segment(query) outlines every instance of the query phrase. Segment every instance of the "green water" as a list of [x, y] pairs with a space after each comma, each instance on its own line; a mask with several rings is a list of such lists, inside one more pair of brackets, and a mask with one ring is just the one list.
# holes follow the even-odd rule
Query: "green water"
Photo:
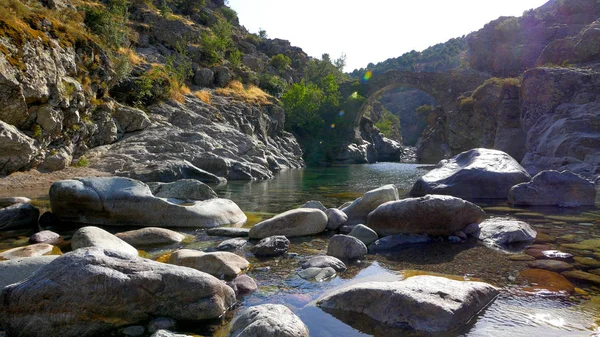
[[[600, 320], [600, 288], [594, 284], [573, 280], [574, 285], [588, 293], [584, 295], [561, 296], [556, 294], [532, 294], [526, 290], [532, 285], [518, 275], [527, 268], [527, 262], [509, 260], [510, 255], [484, 246], [473, 239], [461, 245], [442, 242], [407, 248], [386, 254], [368, 255], [365, 260], [349, 266], [348, 270], [325, 282], [306, 281], [296, 274], [303, 260], [315, 255], [325, 254], [329, 238], [333, 232], [317, 236], [291, 239], [290, 254], [286, 257], [258, 259], [246, 251], [241, 252], [252, 264], [247, 273], [257, 281], [260, 290], [241, 299], [236, 308], [228, 313], [222, 320], [206, 323], [181, 324], [178, 330], [208, 336], [226, 336], [231, 319], [245, 307], [266, 303], [275, 303], [287, 305], [305, 322], [313, 336], [507, 336], [591, 336], [597, 327], [596, 321]], [[326, 313], [315, 306], [314, 301], [328, 291], [354, 282], [401, 280], [408, 269], [457, 276], [467, 279], [479, 279], [497, 286], [502, 290], [496, 301], [465, 326], [446, 334], [420, 334], [383, 326], [365, 317]], [[247, 213], [251, 224], [281, 212], [298, 206], [309, 200], [319, 200], [327, 207], [336, 207], [345, 202], [353, 200], [367, 191], [385, 184], [394, 184], [404, 196], [417, 178], [427, 172], [429, 168], [413, 164], [382, 163], [371, 165], [358, 165], [285, 171], [270, 181], [234, 182], [214, 187], [219, 196], [232, 199]], [[512, 208], [502, 202], [479, 202], [491, 217], [507, 217], [526, 221], [548, 238], [552, 248], [600, 260], [600, 248], [568, 249], [568, 245], [600, 237], [600, 211], [596, 208], [577, 210], [550, 208], [528, 209]], [[191, 229], [185, 232], [196, 238], [190, 243], [146, 249], [147, 257], [155, 259], [178, 248], [210, 249], [226, 238], [207, 236], [204, 231]], [[26, 245], [26, 239], [33, 231], [0, 232], [0, 249]], [[40, 207], [48, 204], [44, 195], [25, 195], [29, 197], [37, 197], [36, 202]], [[120, 231], [124, 228], [106, 228], [113, 232]], [[67, 239], [70, 232], [64, 233]]]

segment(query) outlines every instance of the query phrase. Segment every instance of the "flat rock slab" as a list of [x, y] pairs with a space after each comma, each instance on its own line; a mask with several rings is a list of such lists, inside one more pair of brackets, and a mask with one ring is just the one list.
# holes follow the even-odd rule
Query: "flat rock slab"
[[323, 297], [317, 301], [317, 305], [325, 310], [331, 309], [362, 313], [383, 324], [393, 326], [405, 326], [419, 331], [434, 332], [450, 331], [467, 322], [476, 314], [494, 300], [498, 293], [496, 288], [486, 283], [476, 282], [457, 281], [441, 277], [429, 276], [415, 276], [402, 281], [390, 282], [370, 282], [352, 285], [333, 292]]
[[137, 257], [132, 258], [121, 253], [94, 247], [77, 250], [63, 255], [40, 269], [31, 277], [23, 282], [5, 287], [0, 294], [0, 325], [12, 336], [60, 336], [67, 337], [103, 335], [116, 328], [143, 322], [155, 317], [170, 317], [177, 320], [205, 320], [219, 317], [236, 302], [233, 290], [215, 277], [190, 268], [171, 265]]
[[335, 269], [328, 267], [323, 268], [313, 267], [303, 269], [297, 272], [300, 277], [306, 280], [314, 280], [320, 282], [330, 279], [336, 275]]
[[60, 254], [60, 250], [52, 245], [44, 243], [39, 243], [22, 247], [18, 247], [7, 250], [0, 253], [0, 259], [6, 260], [10, 260], [23, 258], [38, 257], [45, 255], [56, 254], [56, 253]]
[[448, 160], [443, 160], [432, 170], [416, 181], [409, 194], [414, 197], [423, 196], [429, 194], [441, 194], [454, 196], [467, 199], [506, 199], [512, 186], [528, 181], [532, 178], [523, 167], [514, 159], [504, 152], [496, 150], [482, 148], [478, 148], [463, 152]]
[[282, 235], [288, 237], [294, 237], [312, 235], [325, 231], [328, 219], [326, 214], [321, 210], [309, 208], [299, 208], [290, 210], [263, 221], [253, 226], [249, 232], [250, 239], [262, 239], [271, 236]]
[[196, 227], [207, 228], [246, 222], [246, 216], [232, 200], [215, 198], [207, 200], [188, 203], [178, 199], [167, 199], [155, 197], [147, 185], [139, 181], [127, 178], [117, 177], [91, 177], [59, 181], [52, 184], [49, 194], [53, 213], [59, 217], [61, 221], [97, 225], [119, 225], [169, 227]]
[[278, 304], [264, 304], [245, 309], [239, 316], [235, 318], [231, 324], [231, 337], [249, 337], [253, 336], [268, 337], [309, 337], [309, 331], [303, 322], [289, 309], [285, 306]]
[[553, 170], [548, 170], [541, 172], [534, 176], [530, 182], [521, 183], [511, 188], [508, 197], [508, 202], [516, 206], [550, 206], [567, 207], [594, 206], [597, 191], [594, 182], [570, 171], [564, 171], [560, 172]]
[[411, 234], [450, 235], [465, 228], [469, 224], [482, 222], [486, 214], [479, 206], [459, 198], [443, 195], [429, 195], [419, 198], [410, 198], [384, 203], [368, 215], [367, 226], [374, 230], [381, 237], [399, 234]]

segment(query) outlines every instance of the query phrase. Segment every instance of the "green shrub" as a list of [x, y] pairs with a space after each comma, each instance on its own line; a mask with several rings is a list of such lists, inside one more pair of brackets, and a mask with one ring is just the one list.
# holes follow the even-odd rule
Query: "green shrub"
[[236, 49], [229, 53], [228, 60], [233, 66], [238, 67], [242, 64], [241, 63], [243, 53], [240, 51]]
[[475, 101], [473, 97], [465, 97], [460, 100], [460, 107], [461, 111], [470, 111], [474, 109], [474, 107]]
[[270, 64], [276, 69], [281, 72], [285, 70], [290, 67], [291, 63], [291, 59], [289, 57], [282, 54], [277, 54], [271, 58]]
[[228, 22], [231, 23], [236, 23], [238, 20], [237, 13], [233, 9], [226, 7], [222, 7], [221, 6], [220, 11]]
[[377, 128], [385, 135], [383, 136], [393, 139], [398, 139], [400, 136], [400, 118], [385, 109], [381, 120], [374, 124]]
[[201, 45], [201, 54], [203, 59], [210, 65], [216, 64], [224, 57], [226, 52], [232, 50], [234, 45], [232, 37], [232, 30], [230, 25], [224, 21], [219, 21], [212, 27], [211, 31], [204, 31], [201, 35], [200, 43]]
[[42, 135], [42, 130], [40, 125], [36, 124], [33, 127], [32, 132], [33, 130], [33, 138], [39, 141], [41, 141]]
[[429, 105], [421, 105], [423, 106], [419, 106], [416, 110], [416, 113], [419, 115], [425, 115], [432, 111], [434, 108], [433, 106]]
[[165, 69], [160, 66], [154, 66], [138, 78], [136, 82], [135, 104], [137, 105], [146, 106], [158, 101], [166, 100], [170, 97], [171, 89], [174, 85], [173, 81]]
[[178, 8], [181, 9], [182, 13], [187, 15], [191, 15], [199, 13], [201, 9], [205, 7], [206, 5], [205, 0], [176, 0], [175, 3]]
[[107, 8], [99, 7], [85, 7], [85, 14], [84, 23], [91, 31], [97, 35], [108, 45], [114, 47], [119, 47], [125, 40], [128, 29], [126, 25], [128, 14], [128, 2], [123, 0], [111, 0], [108, 4]]
[[85, 156], [81, 156], [76, 162], [72, 164], [72, 166], [77, 167], [85, 167], [89, 165], [89, 160], [86, 159]]
[[259, 80], [259, 87], [271, 95], [277, 98], [280, 98], [287, 87], [287, 83], [284, 80], [277, 76], [272, 76], [266, 73], [260, 75]]

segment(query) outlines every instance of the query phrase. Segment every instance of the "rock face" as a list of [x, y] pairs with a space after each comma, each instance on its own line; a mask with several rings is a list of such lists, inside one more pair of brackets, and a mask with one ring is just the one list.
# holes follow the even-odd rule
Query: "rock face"
[[398, 234], [411, 234], [450, 235], [465, 228], [469, 224], [482, 222], [486, 214], [480, 207], [472, 203], [452, 196], [436, 195], [429, 195], [419, 198], [411, 198], [385, 203], [369, 214], [367, 226], [374, 230], [381, 237]]
[[478, 238], [488, 244], [499, 247], [503, 247], [514, 243], [531, 242], [535, 239], [537, 232], [526, 223], [521, 221], [508, 219], [497, 218], [495, 219], [488, 219], [479, 224], [480, 230]]
[[75, 180], [64, 180], [56, 182], [51, 186], [49, 194], [52, 210], [62, 221], [102, 225], [122, 225], [172, 227], [214, 227], [222, 225], [244, 222], [246, 217], [236, 204], [226, 199], [211, 199], [204, 201], [195, 202], [191, 205], [183, 205], [183, 201], [161, 199], [154, 196], [146, 184], [128, 178], [112, 177], [97, 177], [95, 178], [79, 178]]
[[289, 309], [283, 305], [275, 304], [264, 304], [248, 308], [235, 318], [231, 325], [230, 337], [249, 337], [253, 336], [270, 337], [309, 337], [309, 331], [302, 321]]
[[[140, 322], [159, 316], [170, 317], [177, 320], [201, 320], [219, 317], [235, 303], [235, 295], [232, 289], [214, 277], [192, 269], [156, 262], [138, 257], [132, 258], [113, 251], [96, 248], [85, 248], [63, 255], [40, 269], [35, 275], [23, 282], [4, 288], [1, 293], [0, 324], [11, 335], [44, 336], [58, 335], [63, 336], [87, 336], [103, 334], [115, 328]], [[99, 279], [102, 286], [98, 286]]]
[[78, 229], [73, 235], [71, 243], [71, 246], [73, 250], [90, 247], [95, 247], [117, 251], [123, 255], [125, 255], [133, 257], [138, 256], [138, 250], [126, 242], [112, 234], [100, 228], [92, 226], [89, 226]]
[[172, 264], [193, 268], [214, 276], [221, 278], [234, 278], [243, 270], [248, 268], [249, 264], [247, 260], [235, 254], [228, 252], [216, 252], [206, 253], [199, 251], [187, 249], [182, 249], [176, 251], [170, 255], [168, 262]]
[[394, 326], [405, 326], [419, 331], [434, 332], [449, 331], [467, 322], [482, 309], [495, 299], [498, 293], [497, 289], [489, 284], [478, 282], [462, 282], [434, 276], [415, 276], [403, 281], [391, 282], [372, 282], [357, 284], [334, 292], [318, 300], [317, 305], [326, 310], [330, 309], [362, 313], [383, 324]]
[[326, 229], [327, 223], [327, 217], [323, 211], [317, 209], [301, 208], [284, 212], [270, 219], [265, 220], [257, 224], [250, 229], [249, 236], [252, 239], [262, 239], [270, 236], [281, 235], [288, 237], [292, 237], [312, 235], [320, 233]]
[[600, 105], [597, 94], [600, 89], [600, 72], [593, 69], [575, 68], [535, 68], [524, 73], [521, 89], [521, 124], [527, 136], [526, 146], [527, 152], [522, 162], [523, 166], [533, 175], [545, 170], [568, 170], [589, 178], [596, 178], [600, 173]]
[[[188, 94], [182, 104], [174, 101], [148, 106], [149, 117], [153, 125], [145, 130], [99, 151], [89, 153], [93, 168], [119, 175], [147, 181], [171, 182], [175, 180], [189, 178], [203, 180], [196, 172], [200, 170], [231, 180], [243, 180], [268, 179], [273, 177], [273, 173], [285, 168], [298, 168], [304, 166], [301, 149], [293, 136], [283, 130], [285, 115], [281, 107], [274, 105], [259, 107], [225, 96], [212, 95], [209, 105], [195, 97]], [[154, 163], [148, 168], [148, 162]], [[161, 172], [160, 176], [152, 172]]]
[[17, 129], [17, 128], [0, 120], [0, 175], [6, 175], [15, 171], [28, 169], [32, 166], [32, 162], [39, 152], [39, 148], [33, 139], [28, 137]]
[[530, 182], [518, 184], [510, 189], [508, 199], [511, 204], [518, 206], [552, 206], [567, 207], [594, 206], [597, 191], [594, 183], [577, 174], [567, 171], [557, 172], [559, 171], [548, 170], [550, 171], [543, 171], [534, 176]]
[[448, 160], [443, 160], [431, 171], [419, 179], [414, 185], [410, 192], [411, 196], [422, 196], [428, 194], [444, 194], [469, 199], [478, 199], [482, 198], [503, 199], [507, 198], [509, 189], [516, 184], [529, 181], [531, 177], [514, 159], [502, 151], [479, 148], [464, 152]]
[[5, 230], [13, 228], [26, 227], [33, 227], [37, 226], [38, 222], [39, 214], [39, 210], [31, 204], [27, 203], [18, 203], [13, 205], [0, 209], [0, 230]]
[[327, 255], [335, 257], [342, 260], [354, 260], [362, 258], [367, 254], [367, 248], [363, 242], [356, 238], [351, 236], [338, 234], [333, 236], [330, 241], [328, 245], [327, 251]]
[[365, 224], [366, 222], [368, 214], [382, 204], [389, 201], [394, 201], [399, 199], [398, 192], [394, 185], [386, 185], [367, 192], [362, 197], [357, 199], [348, 206], [342, 209], [342, 210], [348, 217], [347, 225]]

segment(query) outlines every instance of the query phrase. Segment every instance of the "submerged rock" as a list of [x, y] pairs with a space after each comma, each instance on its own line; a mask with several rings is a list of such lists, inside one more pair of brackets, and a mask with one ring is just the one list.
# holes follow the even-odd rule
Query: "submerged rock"
[[567, 171], [560, 172], [552, 170], [543, 171], [534, 176], [530, 182], [519, 184], [511, 188], [508, 197], [508, 202], [516, 206], [550, 206], [567, 207], [594, 206], [596, 197], [596, 188], [593, 182], [577, 174]]
[[428, 235], [420, 234], [399, 234], [397, 235], [386, 236], [382, 238], [377, 240], [368, 246], [368, 249], [370, 253], [389, 251], [395, 249], [402, 248], [410, 245], [430, 243], [433, 240]]
[[236, 237], [248, 237], [250, 229], [248, 228], [241, 228], [223, 227], [219, 227], [217, 228], [211, 228], [206, 230], [206, 234], [213, 236]]
[[362, 224], [366, 223], [368, 214], [374, 210], [380, 205], [389, 201], [395, 201], [399, 199], [398, 192], [394, 185], [386, 185], [367, 192], [361, 197], [357, 199], [348, 206], [341, 210], [348, 216], [347, 224], [350, 225]]
[[443, 194], [468, 199], [479, 199], [483, 198], [498, 199], [506, 199], [511, 186], [528, 181], [532, 178], [522, 166], [514, 159], [502, 151], [479, 148], [461, 153], [448, 160], [443, 160], [432, 170], [417, 180], [410, 192], [411, 197], [419, 197], [428, 194]]
[[328, 245], [327, 251], [327, 255], [335, 257], [342, 260], [353, 260], [363, 258], [367, 253], [367, 248], [363, 242], [356, 238], [351, 236], [339, 234], [333, 236], [330, 241]]
[[288, 237], [292, 237], [312, 235], [320, 233], [326, 229], [327, 223], [327, 217], [323, 211], [316, 209], [304, 208], [300, 208], [287, 211], [269, 219], [263, 221], [253, 226], [249, 232], [249, 237], [253, 239], [262, 239], [270, 236], [281, 235]]
[[28, 203], [17, 203], [1, 209], [0, 210], [0, 230], [5, 230], [14, 228], [27, 227], [33, 227], [37, 226], [40, 212], [37, 208], [32, 205]]
[[286, 306], [278, 304], [263, 304], [245, 309], [239, 316], [235, 318], [231, 324], [231, 337], [249, 337], [253, 336], [270, 337], [309, 337], [309, 331], [303, 322], [289, 309]]
[[340, 260], [338, 258], [331, 256], [315, 256], [306, 261], [302, 264], [302, 268], [306, 269], [312, 267], [321, 268], [325, 268], [329, 267], [333, 268], [337, 272], [341, 272], [347, 269], [346, 265]]
[[450, 235], [465, 228], [469, 224], [482, 222], [486, 214], [480, 207], [472, 203], [455, 197], [443, 195], [429, 195], [419, 198], [411, 198], [385, 203], [369, 214], [367, 226], [374, 230], [381, 237], [398, 234], [411, 234], [409, 233], [436, 235]]
[[528, 262], [528, 267], [536, 269], [542, 269], [557, 272], [572, 270], [573, 266], [567, 262], [554, 260], [536, 260]]
[[245, 259], [233, 253], [227, 252], [213, 252], [209, 253], [188, 249], [182, 249], [174, 252], [169, 257], [168, 262], [175, 265], [189, 267], [209, 274], [221, 278], [234, 278], [243, 270], [249, 268], [249, 262]]
[[402, 281], [390, 282], [371, 282], [356, 284], [336, 291], [323, 297], [317, 301], [317, 305], [325, 310], [329, 309], [362, 313], [383, 324], [391, 326], [405, 326], [419, 331], [434, 332], [450, 331], [467, 322], [476, 314], [494, 300], [498, 293], [496, 288], [486, 283], [476, 282], [457, 281], [441, 277], [427, 276], [415, 276]]
[[191, 269], [157, 262], [137, 257], [132, 257], [113, 251], [94, 247], [81, 249], [61, 256], [42, 268], [26, 281], [6, 287], [0, 294], [0, 324], [10, 335], [79, 337], [104, 334], [116, 328], [142, 322], [155, 317], [170, 317], [177, 320], [201, 320], [219, 317], [235, 303], [235, 295], [232, 289], [213, 276]]
[[316, 267], [308, 267], [310, 268], [303, 269], [297, 272], [300, 277], [306, 280], [314, 280], [318, 282], [321, 282], [331, 278], [336, 275], [336, 270], [331, 267], [320, 268]]
[[164, 199], [153, 196], [148, 186], [141, 182], [123, 177], [90, 177], [59, 181], [52, 184], [49, 194], [52, 211], [63, 221], [99, 225], [119, 225], [171, 227], [213, 227], [244, 222], [246, 217], [239, 207], [230, 200], [217, 198], [186, 204], [177, 199]]
[[536, 291], [545, 290], [556, 293], [570, 294], [574, 292], [574, 287], [572, 283], [563, 276], [555, 272], [541, 269], [526, 269], [520, 273], [520, 276], [527, 280], [531, 285], [531, 290]]

